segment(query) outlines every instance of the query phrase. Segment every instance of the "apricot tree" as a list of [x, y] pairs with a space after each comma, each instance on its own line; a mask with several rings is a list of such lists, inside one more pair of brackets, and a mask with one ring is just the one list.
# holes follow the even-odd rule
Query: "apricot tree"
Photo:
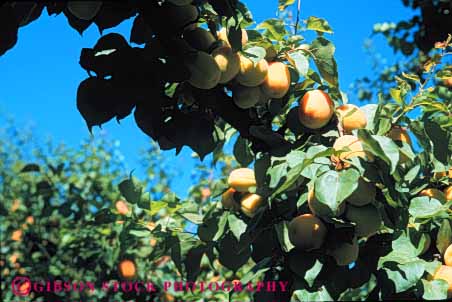
[[[389, 91], [390, 98], [382, 96], [372, 104], [361, 106], [351, 105], [339, 86], [334, 44], [328, 39], [333, 30], [326, 20], [314, 17], [288, 24], [279, 18], [270, 19], [254, 26], [251, 14], [242, 2], [234, 0], [169, 0], [165, 1], [77, 2], [24, 5], [9, 2], [1, 6], [2, 29], [7, 33], [0, 44], [5, 51], [14, 44], [18, 27], [38, 17], [44, 6], [49, 13], [64, 13], [72, 27], [81, 32], [94, 22], [101, 30], [115, 26], [125, 19], [134, 17], [129, 43], [123, 36], [113, 33], [102, 36], [93, 47], [81, 50], [80, 64], [90, 75], [78, 86], [77, 107], [90, 129], [115, 118], [119, 121], [133, 113], [137, 125], [164, 150], [191, 147], [202, 159], [208, 154], [213, 153], [213, 164], [230, 158], [223, 147], [235, 138], [233, 152], [235, 164], [227, 164], [223, 177], [208, 180], [209, 193], [200, 199], [195, 194], [183, 201], [170, 192], [153, 201], [143, 193], [143, 186], [132, 177], [122, 182], [119, 187], [122, 198], [136, 209], [160, 218], [160, 211], [166, 212], [165, 221], [150, 229], [141, 225], [140, 216], [135, 213], [120, 218], [131, 238], [153, 237], [157, 243], [150, 257], [169, 255], [179, 273], [191, 282], [200, 278], [202, 262], [206, 257], [211, 264], [216, 261], [244, 284], [252, 280], [274, 280], [288, 282], [290, 291], [248, 293], [257, 301], [264, 299], [282, 301], [376, 299], [445, 299], [452, 296], [451, 277], [447, 249], [452, 242], [451, 211], [450, 188], [449, 170], [452, 164], [452, 100], [437, 93], [436, 84], [451, 79], [452, 71], [449, 61], [452, 37], [448, 35], [436, 43], [422, 67], [422, 77], [409, 71], [398, 74]], [[111, 225], [110, 208], [95, 214], [94, 221]], [[312, 41], [304, 40], [301, 31], [312, 31], [317, 35]], [[189, 223], [197, 225], [196, 235], [183, 232]], [[296, 1], [281, 0], [279, 9], [283, 10]]]

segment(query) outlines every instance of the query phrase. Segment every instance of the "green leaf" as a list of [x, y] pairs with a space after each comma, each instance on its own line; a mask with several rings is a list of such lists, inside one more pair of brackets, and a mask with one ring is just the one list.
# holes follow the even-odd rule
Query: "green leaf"
[[110, 209], [106, 208], [101, 210], [95, 214], [94, 219], [94, 223], [98, 225], [103, 224], [107, 224], [116, 221], [116, 215], [112, 213]]
[[256, 64], [260, 61], [265, 58], [266, 54], [266, 50], [262, 47], [257, 46], [253, 46], [253, 47], [247, 49], [243, 52], [249, 59], [253, 61], [254, 64]]
[[241, 280], [242, 284], [246, 284], [260, 277], [260, 276], [271, 268], [272, 258], [270, 257], [266, 257], [260, 261], [249, 271], [243, 276]]
[[400, 156], [398, 147], [396, 143], [391, 139], [384, 136], [372, 135], [367, 131], [362, 129], [358, 129], [358, 135], [359, 139], [365, 144], [366, 149], [376, 156], [380, 158], [387, 163], [390, 167], [390, 171], [391, 175], [395, 172]]
[[443, 206], [441, 202], [433, 198], [430, 198], [426, 196], [416, 197], [412, 199], [409, 207], [409, 211], [410, 215], [414, 218], [430, 218], [434, 217], [439, 214], [443, 211]]
[[320, 202], [328, 206], [333, 213], [336, 213], [341, 203], [355, 191], [358, 185], [358, 180], [360, 176], [359, 172], [354, 169], [347, 169], [339, 172], [330, 170], [323, 174], [315, 180], [314, 188], [315, 196]]
[[446, 281], [441, 279], [437, 280], [429, 281], [422, 279], [423, 293], [423, 294], [422, 298], [426, 300], [446, 300], [447, 298], [447, 293], [449, 285]]
[[399, 264], [396, 270], [388, 269], [390, 268], [385, 268], [384, 270], [388, 276], [388, 278], [394, 282], [395, 289], [396, 293], [400, 293], [409, 289], [416, 285], [416, 284], [421, 278], [425, 271], [424, 265], [422, 260], [415, 260], [417, 261], [408, 262], [403, 264]]
[[40, 166], [36, 164], [28, 164], [24, 166], [20, 171], [20, 173], [35, 172], [40, 172]]
[[251, 150], [249, 147], [249, 141], [241, 136], [238, 136], [238, 137], [234, 145], [233, 153], [235, 158], [239, 162], [241, 166], [246, 167], [251, 164], [254, 158]]
[[215, 235], [212, 240], [215, 241], [216, 241], [224, 234], [226, 225], [228, 220], [229, 212], [224, 212], [220, 218], [217, 227], [218, 225], [218, 229]]
[[374, 274], [371, 274], [369, 281], [365, 283], [359, 287], [355, 288], [349, 288], [344, 291], [339, 297], [338, 301], [363, 301], [367, 300], [369, 293], [373, 291], [377, 284], [377, 280]]
[[235, 215], [233, 214], [232, 214], [228, 216], [228, 218], [229, 228], [237, 240], [240, 240], [242, 234], [245, 233], [247, 226], [247, 224], [242, 220]]
[[278, 0], [278, 6], [279, 10], [283, 11], [287, 7], [293, 4], [297, 0]]
[[337, 87], [338, 85], [338, 75], [337, 66], [336, 62], [334, 58], [335, 46], [328, 40], [322, 37], [317, 37], [312, 43], [310, 48], [311, 52], [314, 56], [314, 61], [322, 77], [332, 86]]
[[267, 171], [267, 175], [271, 176], [270, 177], [270, 180], [269, 187], [274, 189], [287, 174], [288, 163], [287, 162], [283, 162], [283, 163], [270, 167]]
[[282, 41], [284, 37], [285, 36], [289, 34], [286, 30], [282, 19], [278, 19], [274, 18], [275, 19], [269, 19], [261, 23], [256, 26], [256, 29], [264, 29], [266, 30], [265, 35], [266, 35], [272, 40]]
[[179, 213], [179, 215], [180, 215], [189, 221], [193, 223], [198, 225], [203, 223], [203, 215], [202, 215], [195, 213]]
[[448, 246], [452, 245], [452, 234], [451, 225], [448, 219], [443, 219], [437, 235], [436, 246], [439, 252], [443, 255]]
[[403, 72], [402, 73], [403, 77], [404, 77], [411, 80], [416, 82], [419, 83], [420, 83], [420, 79], [418, 75], [414, 74], [407, 74]]
[[289, 233], [288, 228], [289, 222], [287, 221], [283, 221], [275, 225], [275, 227], [278, 239], [281, 245], [281, 246], [285, 252], [289, 252], [291, 250], [295, 247], [291, 242], [289, 238]]
[[319, 261], [319, 257], [318, 253], [294, 250], [289, 256], [289, 266], [290, 270], [300, 277], [302, 277], [308, 284], [311, 288], [323, 267], [323, 263]]
[[391, 87], [390, 92], [389, 90], [391, 96], [399, 105], [403, 106], [404, 105], [404, 101], [401, 95], [401, 93], [400, 89], [392, 88]]
[[305, 54], [301, 51], [296, 51], [298, 52], [293, 52], [289, 53], [290, 62], [296, 69], [301, 76], [306, 77], [309, 69], [309, 61]]
[[315, 292], [311, 292], [305, 289], [299, 290], [294, 291], [293, 296], [296, 300], [294, 301], [301, 301], [299, 302], [306, 301], [334, 301], [334, 300], [330, 295], [327, 290], [323, 285], [319, 290]]
[[430, 139], [433, 146], [433, 154], [436, 159], [443, 164], [447, 166], [450, 156], [450, 151], [448, 145], [450, 135], [447, 131], [443, 130], [437, 123], [427, 118], [424, 118], [424, 128], [427, 135]]
[[333, 33], [333, 31], [328, 22], [325, 20], [317, 17], [311, 16], [307, 21], [307, 29], [310, 30], [314, 30], [318, 32], [331, 33]]
[[231, 270], [236, 271], [243, 266], [247, 262], [251, 255], [251, 249], [250, 245], [244, 246], [232, 235], [229, 233], [221, 240], [219, 246], [218, 250], [219, 254], [219, 260], [222, 265]]
[[203, 246], [195, 246], [189, 250], [186, 257], [185, 256], [184, 264], [186, 268], [187, 274], [187, 280], [188, 282], [192, 282], [196, 281], [197, 278], [201, 271], [201, 263], [202, 257], [207, 247]]
[[142, 193], [142, 188], [132, 176], [130, 176], [130, 178], [123, 181], [118, 185], [118, 187], [121, 193], [125, 198], [128, 202], [133, 203], [135, 204], [140, 202], [141, 197]]

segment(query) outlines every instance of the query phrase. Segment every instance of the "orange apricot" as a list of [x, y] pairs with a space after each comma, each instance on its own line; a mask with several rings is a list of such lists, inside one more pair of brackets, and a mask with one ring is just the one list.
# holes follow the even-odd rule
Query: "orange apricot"
[[290, 73], [288, 67], [284, 63], [280, 62], [273, 62], [269, 64], [267, 76], [262, 84], [262, 90], [265, 94], [271, 98], [282, 98], [288, 91], [290, 86], [291, 80]]
[[328, 94], [320, 90], [313, 90], [306, 92], [300, 101], [299, 108], [299, 118], [301, 123], [306, 127], [312, 129], [318, 129], [324, 127], [331, 119], [334, 113], [334, 105], [331, 99]]
[[339, 106], [336, 110], [337, 114], [343, 128], [346, 133], [350, 133], [352, 130], [365, 128], [367, 125], [367, 118], [365, 114], [358, 106], [351, 104], [346, 104]]

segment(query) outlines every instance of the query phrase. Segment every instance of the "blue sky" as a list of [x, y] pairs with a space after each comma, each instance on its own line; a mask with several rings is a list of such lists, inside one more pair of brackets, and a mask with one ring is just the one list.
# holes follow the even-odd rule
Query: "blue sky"
[[[78, 85], [86, 76], [86, 72], [78, 65], [80, 50], [84, 47], [92, 47], [100, 36], [96, 26], [92, 26], [81, 36], [73, 29], [69, 27], [64, 16], [48, 17], [44, 11], [42, 17], [28, 26], [20, 29], [18, 42], [15, 47], [0, 58], [0, 114], [13, 115], [19, 127], [28, 124], [34, 125], [36, 135], [42, 139], [51, 136], [57, 141], [62, 141], [75, 148], [81, 140], [89, 136], [85, 123], [76, 108], [75, 98]], [[310, 15], [327, 19], [334, 30], [334, 34], [326, 36], [336, 44], [336, 59], [338, 63], [341, 89], [346, 91], [350, 84], [357, 78], [371, 74], [371, 59], [364, 53], [363, 46], [364, 40], [370, 36], [374, 23], [407, 19], [414, 13], [403, 6], [400, 0], [373, 1], [369, 0], [325, 1], [302, 0], [301, 19], [307, 19]], [[149, 146], [149, 138], [136, 127], [133, 117], [128, 117], [119, 125], [114, 121], [107, 123], [103, 127], [110, 137], [121, 141], [121, 150], [130, 169], [138, 168], [139, 150]], [[168, 151], [164, 153], [180, 174], [173, 189], [180, 195], [184, 195], [190, 184], [190, 176], [197, 159], [191, 159], [191, 151], [186, 147], [177, 158], [174, 151]], [[277, 0], [245, 0], [244, 2], [251, 11], [257, 23], [276, 16]], [[382, 37], [376, 37], [375, 42], [376, 49], [391, 62], [396, 59]], [[132, 22], [128, 19], [116, 28], [105, 32], [120, 32], [128, 39]]]

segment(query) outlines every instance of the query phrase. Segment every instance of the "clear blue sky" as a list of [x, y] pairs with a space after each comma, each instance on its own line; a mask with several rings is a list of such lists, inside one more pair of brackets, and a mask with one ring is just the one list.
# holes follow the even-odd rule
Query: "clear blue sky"
[[[77, 146], [80, 141], [89, 135], [86, 125], [76, 108], [76, 93], [79, 82], [86, 77], [86, 72], [77, 64], [82, 47], [92, 47], [100, 36], [96, 26], [92, 26], [81, 36], [73, 29], [69, 27], [64, 16], [48, 17], [45, 11], [40, 19], [25, 27], [20, 29], [18, 42], [15, 47], [0, 58], [0, 112], [14, 116], [18, 126], [32, 123], [35, 127], [35, 133], [42, 139], [50, 135], [57, 141], [63, 141], [71, 146]], [[363, 51], [363, 41], [369, 37], [374, 23], [407, 19], [414, 13], [403, 6], [400, 0], [389, 0], [379, 1], [369, 0], [325, 1], [302, 0], [301, 18], [305, 19], [311, 16], [327, 18], [335, 33], [327, 36], [336, 44], [336, 58], [339, 66], [340, 84], [345, 91], [354, 80], [371, 73], [371, 60]], [[121, 140], [121, 148], [130, 169], [138, 168], [138, 151], [149, 146], [149, 139], [136, 126], [132, 116], [124, 120], [119, 125], [114, 121], [108, 123], [103, 126], [111, 138]], [[184, 195], [190, 184], [190, 174], [196, 160], [190, 158], [191, 151], [186, 147], [176, 159], [172, 150], [164, 153], [173, 163], [180, 175], [173, 189], [180, 195]], [[244, 0], [251, 11], [257, 23], [276, 16], [277, 0]], [[391, 61], [395, 59], [391, 50], [385, 45], [384, 38], [376, 38], [377, 50]], [[128, 39], [132, 22], [128, 19], [116, 28], [105, 32], [120, 32]]]

